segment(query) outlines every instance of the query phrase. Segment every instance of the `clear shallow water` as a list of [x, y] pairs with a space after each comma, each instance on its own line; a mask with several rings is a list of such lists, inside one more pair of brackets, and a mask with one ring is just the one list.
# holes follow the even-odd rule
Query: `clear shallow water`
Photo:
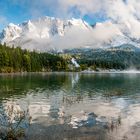
[[140, 140], [140, 74], [131, 73], [123, 74], [116, 73], [100, 74], [91, 74], [69, 73], [41, 73], [35, 74], [27, 74], [19, 75], [21, 74], [11, 75], [0, 75], [0, 106], [10, 104], [11, 102], [15, 102], [20, 105], [21, 108], [25, 108], [29, 107], [29, 110], [32, 117], [33, 118], [31, 127], [28, 131], [26, 139], [43, 140], [60, 140], [66, 139], [77, 140], [83, 140], [87, 139], [94, 140], [109, 140], [113, 139], [118, 140], [123, 139], [136, 140]]

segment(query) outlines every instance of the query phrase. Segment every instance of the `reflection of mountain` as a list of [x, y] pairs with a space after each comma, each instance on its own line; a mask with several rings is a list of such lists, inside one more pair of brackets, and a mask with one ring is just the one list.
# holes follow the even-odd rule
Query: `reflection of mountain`
[[[104, 132], [110, 135], [117, 136], [131, 135], [134, 140], [136, 135], [132, 135], [132, 127], [135, 127], [137, 133], [139, 129], [138, 120], [140, 120], [139, 110], [140, 108], [139, 104], [140, 102], [139, 93], [140, 89], [139, 85], [140, 81], [140, 74], [100, 74], [102, 73], [94, 74], [64, 73], [49, 73], [47, 74], [34, 74], [21, 76], [17, 76], [9, 77], [11, 76], [0, 77], [0, 88], [5, 91], [4, 94], [0, 94], [3, 101], [1, 101], [4, 106], [12, 101], [17, 103], [23, 108], [29, 107], [29, 110], [33, 119], [33, 126], [37, 125], [36, 129], [42, 136], [42, 131], [39, 131], [43, 125], [45, 135], [51, 130], [55, 136], [56, 131], [56, 127], [58, 126], [57, 131], [66, 125], [70, 125], [67, 130], [71, 132], [73, 127], [78, 128], [73, 131], [75, 132], [79, 131], [80, 137], [84, 130], [85, 133], [92, 134], [96, 131], [92, 129], [94, 128], [96, 129], [95, 124], [97, 124], [103, 128], [108, 129], [111, 123], [116, 124], [119, 117], [121, 117], [122, 125], [116, 127], [114, 131]], [[21, 90], [16, 90], [17, 87]], [[9, 92], [13, 90], [14, 88], [13, 92]], [[8, 87], [8, 91], [6, 90]]]

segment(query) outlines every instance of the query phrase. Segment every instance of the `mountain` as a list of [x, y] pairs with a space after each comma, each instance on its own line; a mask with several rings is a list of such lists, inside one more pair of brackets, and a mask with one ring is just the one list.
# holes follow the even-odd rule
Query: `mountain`
[[117, 23], [114, 23], [110, 21], [108, 21], [101, 23], [97, 23], [93, 26], [90, 25], [84, 21], [80, 19], [78, 19], [64, 20], [52, 17], [44, 17], [36, 20], [30, 20], [21, 24], [17, 25], [15, 25], [11, 23], [5, 28], [3, 30], [0, 34], [0, 41], [3, 45], [5, 43], [10, 46], [18, 46], [31, 50], [45, 51], [52, 50], [62, 51], [66, 49], [85, 48], [83, 49], [94, 48], [104, 48], [120, 46], [124, 44], [130, 44], [139, 47], [139, 41], [136, 37], [130, 36], [129, 32], [126, 32], [126, 25], [125, 27]]
[[0, 35], [0, 41], [3, 45], [4, 42], [9, 45], [12, 46], [12, 45], [17, 46], [21, 46], [22, 48], [33, 49], [41, 50], [42, 51], [50, 49], [61, 48], [60, 45], [67, 42], [67, 41], [71, 39], [72, 34], [79, 33], [90, 32], [90, 30], [92, 30], [91, 26], [88, 25], [85, 21], [81, 20], [74, 19], [70, 20], [61, 20], [56, 18], [50, 17], [45, 17], [37, 20], [31, 21], [30, 20], [21, 24], [17, 25], [15, 25], [11, 23], [4, 29]]

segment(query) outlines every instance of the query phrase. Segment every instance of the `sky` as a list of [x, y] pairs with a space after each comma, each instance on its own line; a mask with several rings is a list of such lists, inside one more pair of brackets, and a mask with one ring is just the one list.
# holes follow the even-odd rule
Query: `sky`
[[125, 39], [129, 37], [134, 40], [140, 41], [140, 0], [0, 0], [0, 31], [6, 26], [10, 23], [19, 24], [25, 21], [37, 19], [41, 17], [48, 16], [64, 19], [78, 18], [82, 19], [86, 21], [90, 24], [94, 24], [99, 22], [103, 24], [95, 24], [97, 25], [92, 32], [85, 32], [77, 31], [77, 28], [72, 31], [63, 38], [55, 38], [55, 42], [54, 46], [58, 46], [58, 42], [62, 46], [67, 42], [71, 42], [71, 38], [75, 39], [75, 36], [79, 37], [73, 46], [75, 45], [78, 46], [80, 44], [89, 44], [87, 43], [93, 44], [93, 41], [98, 42], [110, 42], [110, 40], [115, 38], [119, 36], [123, 37]]
[[6, 25], [10, 23], [14, 23], [16, 24], [21, 23], [30, 19], [37, 19], [38, 17], [49, 16], [56, 17], [64, 19], [79, 18], [83, 19], [89, 23], [90, 24], [94, 24], [97, 22], [103, 22], [109, 20], [113, 21], [111, 22], [116, 22], [127, 23], [129, 27], [134, 26], [139, 27], [140, 25], [140, 21], [139, 23], [140, 17], [140, 0], [0, 0], [0, 30], [2, 30]]
[[[88, 1], [89, 1], [89, 5], [92, 1], [92, 0], [76, 0], [75, 1], [75, 3], [74, 0], [39, 0], [0, 0], [0, 8], [1, 6], [0, 13], [0, 30], [2, 30], [7, 24], [12, 23], [18, 24], [28, 20], [31, 19], [36, 19], [39, 17], [47, 16], [51, 16], [60, 18], [64, 19], [77, 18], [81, 18], [88, 22], [88, 23], [93, 24], [97, 22], [103, 21], [104, 19], [105, 18], [100, 15], [96, 14], [89, 11], [90, 12], [85, 12], [83, 11], [87, 9], [84, 9], [88, 6]], [[79, 2], [84, 3], [80, 5], [79, 6], [80, 3]], [[87, 3], [86, 6], [85, 2]]]

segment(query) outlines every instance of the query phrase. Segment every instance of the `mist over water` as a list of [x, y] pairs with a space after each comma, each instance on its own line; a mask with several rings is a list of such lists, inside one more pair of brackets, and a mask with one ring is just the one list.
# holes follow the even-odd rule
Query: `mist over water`
[[140, 113], [139, 114], [140, 106], [140, 74], [133, 71], [127, 73], [98, 73], [94, 74], [66, 73], [46, 73], [15, 75], [0, 75], [0, 103], [1, 107], [13, 103], [17, 103], [21, 108], [25, 108], [29, 107], [29, 110], [32, 117], [32, 124], [27, 135], [29, 138], [36, 139], [41, 139], [45, 137], [49, 139], [55, 140], [56, 138], [61, 140], [65, 138], [70, 139], [99, 139], [108, 140], [112, 138], [116, 140], [124, 138], [130, 140], [134, 139], [135, 140], [140, 137], [139, 133]]

